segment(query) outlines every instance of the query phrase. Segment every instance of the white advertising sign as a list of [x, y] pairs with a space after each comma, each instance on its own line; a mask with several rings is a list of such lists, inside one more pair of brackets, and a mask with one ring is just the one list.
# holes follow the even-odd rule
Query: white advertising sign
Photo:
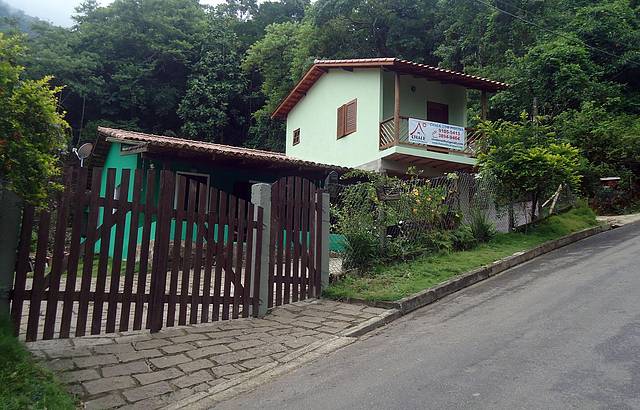
[[462, 127], [446, 124], [411, 118], [408, 119], [409, 142], [414, 144], [429, 145], [447, 148], [454, 150], [465, 150], [466, 138], [465, 129]]

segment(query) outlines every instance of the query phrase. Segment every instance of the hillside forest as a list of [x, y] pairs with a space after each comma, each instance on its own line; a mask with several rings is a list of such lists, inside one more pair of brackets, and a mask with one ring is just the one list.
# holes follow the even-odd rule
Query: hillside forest
[[[578, 147], [586, 159], [584, 169], [586, 189], [594, 189], [600, 176], [620, 175], [626, 188], [633, 190], [640, 175], [640, 0], [403, 0], [288, 0], [276, 1], [230, 0], [213, 7], [199, 4], [197, 0], [116, 0], [107, 6], [99, 6], [96, 0], [87, 0], [76, 9], [72, 28], [58, 27], [14, 11], [0, 1], [0, 31], [13, 35], [21, 32], [28, 50], [20, 63], [26, 67], [25, 75], [35, 79], [53, 75], [52, 85], [64, 87], [57, 97], [71, 127], [71, 145], [94, 139], [96, 126], [102, 125], [278, 151], [284, 149], [284, 124], [269, 118], [272, 111], [316, 58], [396, 57], [475, 74], [511, 84], [511, 89], [491, 96], [489, 118], [516, 121], [524, 114], [540, 116], [557, 137]], [[479, 111], [479, 96], [470, 91], [470, 117], [472, 126]]]

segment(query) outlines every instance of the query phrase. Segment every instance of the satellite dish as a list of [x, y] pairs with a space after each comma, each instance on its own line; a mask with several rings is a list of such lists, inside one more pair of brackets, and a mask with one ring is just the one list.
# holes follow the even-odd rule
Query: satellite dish
[[73, 151], [76, 155], [80, 161], [80, 165], [82, 168], [84, 160], [84, 159], [88, 158], [91, 154], [93, 148], [93, 144], [89, 143], [85, 143], [78, 148], [73, 148]]

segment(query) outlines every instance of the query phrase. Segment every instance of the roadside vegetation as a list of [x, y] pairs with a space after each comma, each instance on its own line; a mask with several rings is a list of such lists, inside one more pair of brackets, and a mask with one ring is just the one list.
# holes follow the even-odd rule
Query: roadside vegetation
[[471, 249], [459, 251], [451, 250], [428, 254], [409, 261], [390, 264], [376, 264], [367, 273], [347, 274], [329, 286], [323, 294], [327, 297], [340, 300], [355, 299], [370, 301], [394, 301], [437, 285], [465, 272], [478, 268], [515, 253], [531, 249], [545, 242], [597, 225], [594, 212], [582, 202], [576, 207], [559, 215], [554, 215], [522, 231], [506, 233], [498, 233], [487, 242], [479, 244]]
[[4, 409], [76, 409], [76, 401], [55, 378], [50, 371], [39, 366], [23, 345], [13, 336], [9, 322], [9, 320], [0, 320], [0, 407]]

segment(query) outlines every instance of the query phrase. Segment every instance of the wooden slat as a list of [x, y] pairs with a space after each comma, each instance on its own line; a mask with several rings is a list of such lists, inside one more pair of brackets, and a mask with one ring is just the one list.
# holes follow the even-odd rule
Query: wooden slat
[[315, 243], [316, 245], [316, 225], [317, 221], [316, 214], [316, 204], [317, 190], [313, 183], [310, 188], [309, 207], [309, 235], [310, 239], [309, 248], [308, 278], [308, 285], [307, 294], [309, 298], [315, 296], [315, 270], [316, 264], [315, 259], [316, 251]]
[[94, 247], [97, 239], [96, 234], [97, 220], [99, 209], [97, 201], [100, 192], [102, 169], [98, 168], [92, 169], [91, 194], [89, 201], [89, 209], [86, 236], [84, 243], [84, 248], [83, 269], [80, 288], [80, 297], [78, 305], [78, 311], [75, 336], [84, 336], [86, 331], [89, 299], [88, 296], [91, 289], [92, 276], [93, 272]]
[[[93, 335], [100, 334], [102, 325], [103, 305], [104, 301], [101, 295], [105, 293], [109, 256], [109, 251], [111, 239], [111, 229], [102, 229], [100, 240], [100, 252], [95, 290], [96, 294], [96, 299], [93, 305], [91, 333]], [[103, 224], [108, 227], [112, 225], [113, 217], [113, 199], [115, 187], [115, 169], [110, 167], [107, 171], [105, 195], [106, 202], [103, 211]]]
[[177, 175], [177, 197], [175, 221], [175, 229], [173, 243], [172, 261], [169, 292], [169, 298], [167, 312], [166, 326], [170, 327], [175, 325], [175, 313], [176, 309], [178, 286], [178, 280], [182, 257], [182, 241], [183, 223], [185, 215], [184, 208], [185, 204], [184, 201], [187, 179], [182, 175]]
[[54, 236], [53, 251], [51, 261], [51, 269], [49, 283], [49, 297], [52, 299], [47, 301], [47, 305], [44, 322], [43, 337], [44, 340], [52, 339], [54, 335], [58, 306], [57, 302], [64, 262], [64, 250], [67, 226], [68, 211], [72, 193], [72, 171], [70, 168], [65, 171], [63, 179], [64, 191], [58, 194], [57, 202], [56, 225]]
[[198, 320], [198, 305], [197, 301], [200, 293], [200, 289], [203, 260], [203, 247], [206, 227], [207, 209], [208, 192], [206, 184], [199, 184], [199, 191], [197, 217], [197, 227], [195, 253], [195, 261], [193, 269], [193, 279], [191, 296], [190, 324], [195, 324]]
[[[235, 215], [237, 207], [237, 199], [234, 195], [229, 195], [228, 214], [227, 224], [228, 226], [228, 236], [226, 246], [224, 252], [224, 265], [225, 269], [223, 295], [226, 301], [230, 296], [231, 281], [233, 275], [232, 271], [233, 263], [233, 250], [235, 231]], [[229, 304], [225, 303], [222, 307], [222, 319], [225, 320], [229, 319]]]
[[184, 250], [184, 255], [182, 265], [182, 278], [180, 298], [179, 318], [178, 325], [185, 325], [186, 323], [187, 312], [190, 276], [190, 270], [193, 262], [192, 257], [193, 230], [194, 226], [197, 185], [196, 181], [190, 179], [188, 192], [187, 205], [186, 232]]
[[286, 184], [286, 200], [285, 223], [285, 239], [286, 237], [284, 252], [284, 276], [283, 280], [284, 286], [283, 298], [282, 303], [286, 304], [290, 303], [292, 278], [292, 250], [293, 210], [295, 206], [294, 199], [294, 177], [287, 177]]
[[36, 254], [29, 310], [26, 338], [27, 341], [36, 341], [40, 316], [40, 312], [41, 302], [43, 298], [44, 284], [44, 275], [47, 253], [49, 229], [51, 217], [49, 211], [41, 211], [39, 217]]
[[238, 199], [237, 222], [237, 238], [235, 252], [236, 258], [235, 273], [233, 278], [234, 300], [232, 314], [232, 319], [237, 319], [239, 316], [239, 309], [241, 302], [243, 299], [243, 295], [242, 295], [244, 288], [241, 283], [243, 263], [244, 230], [245, 228], [246, 212], [246, 202], [242, 199]]
[[300, 286], [300, 299], [306, 299], [308, 293], [307, 289], [308, 289], [308, 239], [309, 217], [309, 197], [310, 181], [304, 178], [302, 186], [302, 198], [300, 203], [301, 213], [301, 243], [300, 247], [301, 251]]
[[215, 322], [220, 319], [220, 310], [221, 290], [222, 280], [223, 260], [224, 262], [223, 253], [225, 248], [224, 243], [226, 220], [227, 220], [228, 198], [226, 192], [220, 191], [218, 219], [218, 227], [216, 245], [216, 256], [214, 282], [214, 289], [212, 302], [213, 308], [212, 318]]
[[82, 220], [86, 195], [85, 195], [88, 171], [87, 173], [87, 168], [78, 168], [76, 172], [75, 189], [72, 201], [72, 216], [70, 246], [69, 254], [67, 260], [65, 289], [59, 337], [64, 338], [69, 337], [73, 307], [72, 293], [76, 290], [77, 271], [80, 252], [80, 247]]
[[247, 225], [246, 254], [243, 285], [242, 317], [246, 318], [249, 316], [250, 302], [250, 295], [252, 279], [252, 275], [254, 275], [253, 255], [255, 234], [254, 232], [256, 225], [254, 219], [255, 208], [252, 203], [248, 203], [247, 216]]
[[142, 321], [145, 302], [144, 303], [143, 297], [146, 291], [146, 281], [149, 263], [149, 249], [151, 233], [151, 226], [153, 215], [156, 209], [154, 205], [155, 198], [156, 180], [155, 170], [151, 169], [147, 171], [146, 182], [146, 189], [144, 209], [143, 229], [141, 246], [140, 251], [139, 269], [135, 303], [134, 319], [133, 324], [133, 330], [140, 330], [142, 326]]
[[314, 292], [314, 297], [320, 297], [321, 283], [321, 265], [323, 240], [322, 235], [322, 190], [317, 190], [316, 199], [316, 244], [315, 242], [316, 250], [316, 258]]
[[29, 267], [29, 258], [31, 250], [31, 238], [33, 226], [34, 215], [35, 211], [33, 205], [25, 205], [23, 210], [19, 246], [18, 246], [15, 277], [12, 296], [11, 311], [11, 318], [13, 325], [14, 335], [18, 336], [21, 324], [23, 307], [25, 295], [25, 289], [27, 274]]
[[268, 308], [273, 307], [275, 286], [276, 260], [276, 247], [278, 226], [277, 217], [278, 198], [279, 188], [279, 182], [275, 182], [272, 186], [271, 193], [271, 228], [269, 242], [269, 256], [268, 289]]
[[257, 206], [256, 239], [256, 244], [254, 275], [254, 283], [252, 299], [253, 308], [252, 311], [254, 317], [258, 317], [258, 306], [260, 299], [261, 264], [262, 256], [262, 246], [260, 245], [262, 242], [264, 222], [264, 212], [263, 207]]
[[216, 188], [209, 188], [209, 211], [207, 215], [207, 219], [206, 252], [204, 267], [203, 294], [202, 314], [201, 319], [202, 323], [205, 323], [209, 321], [209, 314], [210, 306], [208, 302], [208, 298], [211, 294], [211, 287], [213, 264], [215, 263], [216, 257], [215, 228], [217, 220], [217, 209], [218, 211], [217, 201], [218, 197]]
[[138, 234], [138, 228], [140, 208], [140, 201], [142, 188], [143, 174], [143, 170], [135, 169], [134, 176], [133, 193], [131, 208], [131, 215], [129, 223], [129, 233], [127, 255], [127, 261], [125, 269], [125, 274], [121, 312], [119, 331], [127, 331], [129, 327], [134, 276], [136, 261]]
[[292, 301], [294, 302], [298, 301], [300, 292], [300, 236], [301, 228], [300, 230], [301, 198], [302, 178], [298, 177], [293, 178], [294, 197], [294, 203], [292, 207], [293, 216], [292, 235], [293, 256], [291, 296]]
[[285, 239], [286, 217], [286, 193], [287, 179], [283, 178], [280, 182], [279, 187], [278, 218], [278, 227], [276, 244], [277, 248], [276, 293], [276, 301], [275, 305], [277, 306], [282, 304], [284, 288], [285, 287], [284, 278], [284, 255]]
[[[110, 281], [110, 295], [108, 301], [106, 328], [106, 333], [111, 333], [115, 332], [115, 328], [117, 309], [117, 303], [114, 296], [119, 293], [120, 285], [120, 279], [122, 260], [124, 241], [126, 214], [124, 210], [120, 209], [116, 221], [116, 228], [114, 242], [113, 260]], [[130, 169], [123, 169], [121, 173], [120, 193], [119, 194], [120, 200], [119, 202], [120, 206], [124, 205], [128, 201], [130, 178]]]
[[152, 333], [158, 332], [162, 327], [164, 315], [164, 301], [166, 287], [167, 269], [170, 236], [171, 230], [171, 219], [175, 189], [175, 180], [173, 172], [168, 170], [162, 170], [160, 182], [159, 210], [157, 220], [157, 224], [155, 244], [154, 260], [152, 268], [151, 289], [152, 295], [151, 302], [148, 310], [149, 326]]

